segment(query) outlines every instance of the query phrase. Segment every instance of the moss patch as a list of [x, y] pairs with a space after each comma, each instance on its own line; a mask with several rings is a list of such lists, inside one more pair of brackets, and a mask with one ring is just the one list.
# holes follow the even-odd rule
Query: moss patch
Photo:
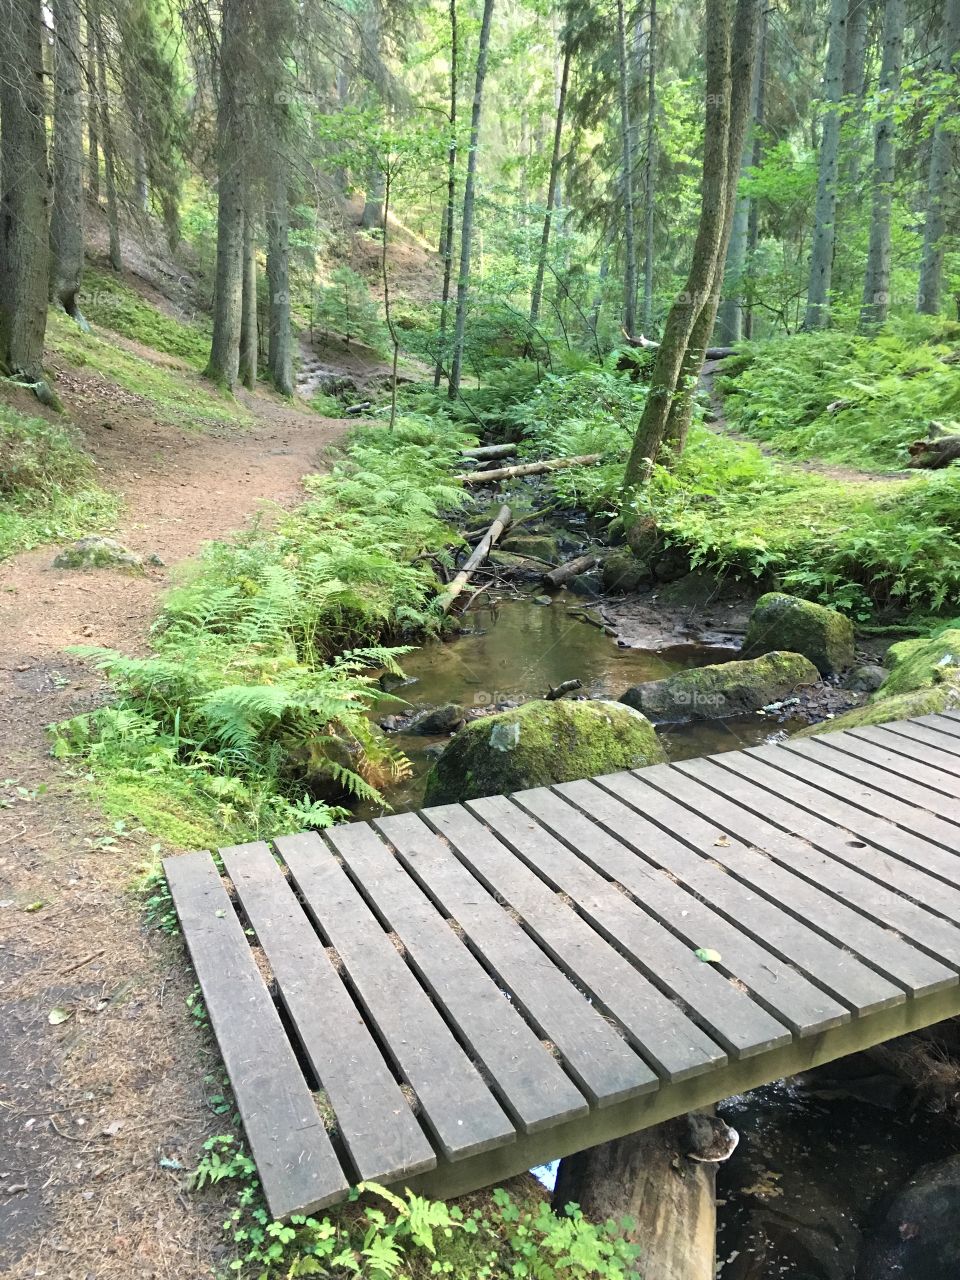
[[461, 802], [489, 795], [501, 794], [665, 762], [666, 756], [652, 726], [643, 716], [625, 706], [605, 701], [561, 702], [532, 701], [520, 707], [474, 721], [456, 734], [428, 776], [424, 801], [426, 805]]
[[808, 659], [798, 653], [774, 652], [755, 659], [710, 665], [677, 673], [667, 678], [633, 686], [622, 695], [622, 702], [656, 719], [676, 721], [720, 719], [750, 713], [790, 695], [800, 686], [814, 684], [819, 680], [819, 673]]
[[785, 650], [804, 655], [824, 674], [836, 673], [852, 666], [854, 659], [854, 630], [850, 620], [835, 610], [779, 592], [772, 592], [760, 597], [751, 616], [743, 647], [744, 657], [750, 657], [774, 650]]
[[946, 682], [933, 687], [918, 689], [888, 697], [877, 698], [863, 706], [854, 708], [840, 716], [803, 729], [795, 737], [806, 737], [869, 725], [873, 725], [951, 710], [960, 709], [960, 683]]
[[210, 333], [206, 318], [201, 324], [174, 319], [144, 299], [134, 290], [117, 277], [88, 268], [84, 273], [80, 302], [81, 309], [88, 320], [160, 352], [184, 359], [198, 369], [202, 369], [209, 355]]
[[893, 645], [886, 654], [885, 663], [891, 671], [884, 683], [882, 691], [884, 697], [915, 690], [934, 688], [945, 683], [956, 683], [960, 672], [960, 627], [951, 627], [930, 638], [904, 641]]

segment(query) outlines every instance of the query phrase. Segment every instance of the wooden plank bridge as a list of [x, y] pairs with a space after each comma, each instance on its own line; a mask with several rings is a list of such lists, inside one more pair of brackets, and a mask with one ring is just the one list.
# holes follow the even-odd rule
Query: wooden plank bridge
[[960, 1013], [960, 713], [946, 713], [405, 814], [275, 840], [221, 850], [226, 881], [208, 852], [189, 853], [165, 861], [168, 881], [271, 1211], [278, 1217], [335, 1203], [360, 1179], [405, 1186], [436, 1196], [450, 1197]]

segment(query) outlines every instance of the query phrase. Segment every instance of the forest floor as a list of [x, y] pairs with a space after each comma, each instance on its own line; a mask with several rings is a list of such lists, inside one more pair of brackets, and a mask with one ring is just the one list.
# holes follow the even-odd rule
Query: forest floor
[[119, 492], [125, 507], [114, 536], [139, 554], [157, 553], [165, 564], [138, 578], [110, 570], [53, 570], [51, 546], [14, 557], [0, 567], [0, 1037], [0, 1275], [119, 1279], [210, 1275], [215, 1271], [223, 1209], [210, 1198], [184, 1197], [182, 1181], [204, 1139], [222, 1128], [213, 1099], [223, 1092], [219, 1058], [209, 1034], [194, 1024], [185, 1002], [194, 984], [179, 943], [148, 927], [130, 888], [156, 860], [157, 848], [141, 830], [110, 826], [84, 787], [51, 765], [45, 726], [94, 706], [104, 695], [100, 677], [64, 652], [70, 645], [95, 644], [143, 653], [158, 603], [178, 563], [196, 554], [204, 542], [242, 526], [265, 501], [288, 506], [300, 498], [302, 476], [319, 468], [325, 448], [339, 439], [348, 425], [296, 410], [269, 394], [243, 395], [250, 425], [189, 430], [159, 423], [139, 405], [111, 404], [107, 429], [97, 375], [72, 371], [71, 411], [98, 465], [102, 484]]

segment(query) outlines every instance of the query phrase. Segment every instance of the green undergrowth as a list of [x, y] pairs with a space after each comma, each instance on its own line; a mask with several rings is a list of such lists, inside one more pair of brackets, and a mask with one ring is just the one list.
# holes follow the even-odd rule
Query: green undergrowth
[[0, 403], [0, 561], [17, 551], [52, 541], [73, 538], [110, 525], [118, 514], [119, 500], [98, 486], [94, 468], [78, 434], [66, 424], [27, 416]]
[[[46, 342], [49, 351], [76, 368], [87, 368], [93, 373], [115, 383], [125, 392], [142, 402], [144, 413], [184, 427], [201, 429], [207, 426], [250, 421], [250, 415], [235, 401], [219, 393], [198, 374], [147, 360], [93, 332], [85, 332], [65, 314], [51, 310], [48, 317]], [[111, 408], [109, 397], [105, 396], [101, 406], [105, 417]], [[129, 398], [120, 398], [124, 408], [131, 403]]]
[[556, 1215], [537, 1189], [498, 1189], [451, 1204], [428, 1200], [409, 1192], [399, 1195], [374, 1183], [363, 1183], [351, 1193], [350, 1202], [322, 1217], [295, 1215], [285, 1225], [271, 1220], [260, 1195], [254, 1163], [228, 1134], [210, 1139], [192, 1181], [196, 1188], [231, 1182], [237, 1188], [236, 1206], [223, 1225], [231, 1255], [229, 1273], [261, 1278], [318, 1276], [333, 1280], [364, 1277], [374, 1280], [422, 1280], [445, 1275], [461, 1280], [623, 1280], [635, 1274], [639, 1249], [627, 1239], [635, 1224], [631, 1219], [595, 1224], [586, 1221], [575, 1204]]
[[457, 539], [442, 517], [467, 501], [449, 478], [466, 437], [455, 428], [403, 418], [392, 433], [381, 427], [358, 428], [332, 473], [307, 478], [308, 501], [268, 525], [259, 522], [231, 541], [210, 544], [169, 596], [153, 633], [153, 653], [140, 659], [97, 648], [77, 651], [104, 671], [117, 693], [113, 704], [55, 726], [52, 749], [96, 786], [101, 804], [111, 817], [133, 817], [147, 830], [178, 845], [220, 844], [327, 824], [343, 815], [347, 799], [378, 800], [381, 788], [404, 776], [409, 767], [374, 726], [367, 712], [385, 696], [377, 681], [383, 670], [396, 672], [404, 646], [440, 628], [435, 602], [438, 584], [429, 556], [449, 560], [449, 544]]
[[88, 267], [84, 273], [80, 302], [81, 309], [87, 320], [101, 327], [109, 329], [160, 352], [184, 359], [199, 370], [205, 368], [210, 346], [210, 327], [208, 322], [188, 322], [171, 317], [149, 302], [118, 277]]
[[[653, 519], [668, 539], [688, 549], [694, 567], [729, 573], [833, 604], [865, 620], [878, 609], [926, 615], [939, 613], [960, 597], [960, 468], [903, 477], [835, 477], [765, 455], [755, 444], [710, 432], [697, 414], [683, 458], [664, 456], [631, 514]], [[613, 370], [613, 359], [604, 367], [594, 366], [568, 374], [542, 376], [521, 401], [501, 393], [499, 409], [488, 394], [488, 411], [500, 421], [502, 435], [520, 437], [520, 456], [549, 458], [599, 453], [599, 464], [552, 472], [539, 482], [564, 506], [586, 508], [592, 515], [613, 520], [620, 508], [623, 468], [645, 400], [645, 384]], [[517, 376], [516, 385], [529, 386], [530, 362]]]
[[881, 332], [870, 337], [834, 330], [799, 334], [745, 346], [728, 364], [730, 371], [717, 382], [725, 394], [725, 409], [730, 427], [767, 443], [785, 455], [876, 469], [902, 468], [909, 460], [907, 445], [926, 435], [931, 421], [951, 422], [960, 418], [960, 381], [956, 364], [943, 362], [960, 348], [960, 325], [938, 318], [916, 317], [891, 323]]

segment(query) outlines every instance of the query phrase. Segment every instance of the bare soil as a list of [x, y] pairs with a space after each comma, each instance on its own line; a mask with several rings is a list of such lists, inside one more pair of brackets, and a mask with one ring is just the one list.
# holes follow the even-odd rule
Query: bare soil
[[185, 1003], [194, 981], [179, 944], [148, 928], [131, 886], [155, 859], [149, 836], [114, 833], [92, 799], [49, 755], [44, 726], [86, 709], [103, 694], [97, 675], [64, 652], [72, 644], [96, 644], [143, 652], [158, 603], [178, 562], [195, 554], [203, 544], [243, 525], [264, 501], [289, 505], [299, 497], [301, 476], [317, 468], [348, 425], [299, 411], [267, 393], [244, 397], [253, 425], [196, 434], [157, 422], [139, 403], [112, 403], [107, 430], [96, 375], [81, 370], [64, 396], [101, 470], [102, 483], [122, 493], [126, 506], [114, 536], [140, 554], [157, 553], [165, 563], [139, 579], [110, 570], [80, 572], [51, 569], [55, 548], [41, 548], [0, 565], [0, 1275], [15, 1277], [113, 1278], [207, 1276], [217, 1268], [223, 1207], [215, 1197], [185, 1197], [184, 1176], [204, 1139], [225, 1127], [210, 1100], [222, 1091], [220, 1060], [210, 1035], [193, 1024]]

